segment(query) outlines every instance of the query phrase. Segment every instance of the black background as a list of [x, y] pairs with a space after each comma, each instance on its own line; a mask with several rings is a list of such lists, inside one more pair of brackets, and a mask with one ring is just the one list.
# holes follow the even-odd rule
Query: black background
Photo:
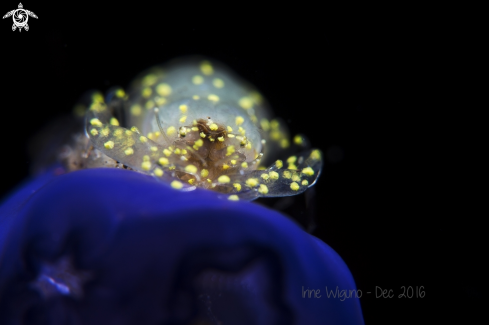
[[[280, 5], [272, 11], [255, 4], [230, 4], [226, 7], [205, 3], [200, 6], [174, 9], [161, 4], [157, 6], [141, 3], [103, 7], [97, 4], [77, 4], [70, 7], [24, 2], [24, 7], [39, 15], [39, 19], [29, 18], [29, 32], [11, 32], [12, 18], [2, 20], [0, 26], [2, 62], [2, 126], [0, 195], [4, 195], [27, 176], [31, 162], [26, 153], [27, 143], [47, 122], [60, 115], [69, 113], [79, 96], [89, 89], [107, 90], [112, 85], [126, 86], [133, 77], [144, 69], [182, 55], [200, 54], [222, 61], [261, 90], [276, 114], [284, 119], [293, 133], [303, 132], [326, 156], [323, 173], [316, 186], [316, 235], [333, 248], [346, 262], [364, 296], [361, 301], [366, 324], [413, 322], [424, 324], [449, 316], [469, 317], [477, 314], [486, 284], [481, 282], [484, 277], [481, 228], [477, 221], [483, 215], [468, 209], [461, 196], [452, 199], [444, 193], [459, 177], [451, 162], [460, 157], [470, 157], [471, 152], [458, 137], [464, 122], [448, 122], [448, 118], [461, 116], [460, 99], [465, 97], [465, 79], [456, 78], [461, 71], [470, 68], [462, 63], [467, 61], [457, 19], [444, 19], [439, 11], [414, 10], [403, 15], [398, 8], [352, 8], [338, 9]], [[375, 298], [375, 286], [401, 293], [401, 286], [423, 287], [427, 295], [421, 299]], [[0, 8], [4, 13], [17, 7], [17, 3], [6, 1]]]

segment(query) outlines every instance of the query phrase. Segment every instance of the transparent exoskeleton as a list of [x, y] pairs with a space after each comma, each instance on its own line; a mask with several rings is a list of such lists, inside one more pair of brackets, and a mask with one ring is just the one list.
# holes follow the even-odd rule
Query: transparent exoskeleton
[[[265, 100], [256, 89], [243, 81], [221, 64], [198, 58], [188, 58], [175, 61], [167, 65], [150, 69], [134, 80], [127, 93], [121, 89], [113, 89], [105, 97], [94, 91], [86, 102], [87, 110], [85, 114], [85, 134], [63, 158], [69, 170], [97, 167], [127, 168], [150, 175], [170, 184], [174, 189], [191, 190], [198, 187], [220, 192], [231, 200], [252, 200], [259, 197], [276, 197], [296, 195], [303, 192], [315, 183], [321, 171], [322, 155], [319, 149], [309, 149], [305, 136], [297, 135], [291, 140], [285, 125], [280, 119], [273, 118]], [[282, 160], [274, 160], [281, 152], [290, 151], [295, 146], [298, 153]]]

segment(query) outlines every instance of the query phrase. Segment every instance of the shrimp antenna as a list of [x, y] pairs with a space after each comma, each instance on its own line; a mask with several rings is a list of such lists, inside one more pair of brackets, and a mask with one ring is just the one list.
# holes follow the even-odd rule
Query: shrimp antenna
[[171, 143], [164, 130], [161, 124], [158, 113], [159, 113], [159, 109], [158, 108], [154, 108], [155, 118], [156, 118], [157, 124], [161, 133], [161, 134], [164, 138], [168, 146]]

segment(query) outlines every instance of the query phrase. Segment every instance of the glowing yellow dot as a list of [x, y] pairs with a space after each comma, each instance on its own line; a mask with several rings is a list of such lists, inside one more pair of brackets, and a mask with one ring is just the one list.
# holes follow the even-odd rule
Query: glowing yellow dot
[[268, 192], [268, 187], [266, 185], [262, 184], [260, 184], [260, 186], [258, 190], [259, 193], [263, 194], [267, 194]]
[[296, 182], [300, 182], [301, 179], [300, 178], [298, 174], [293, 174], [292, 176], [292, 180]]
[[320, 151], [316, 149], [317, 150], [313, 150], [311, 153], [310, 157], [315, 160], [319, 160], [321, 157]]
[[276, 120], [272, 120], [270, 123], [270, 128], [271, 126], [272, 130], [276, 130], [278, 129], [280, 125], [278, 121]]
[[91, 129], [90, 133], [94, 136], [98, 135], [98, 131], [95, 129]]
[[167, 158], [163, 157], [159, 159], [158, 162], [160, 165], [165, 166], [169, 164], [169, 160]]
[[252, 146], [251, 142], [248, 141], [245, 147], [245, 148], [249, 150], [250, 148], [251, 150]]
[[118, 120], [114, 117], [113, 116], [110, 120], [110, 124], [114, 126], [119, 126], [119, 124]]
[[260, 104], [262, 102], [262, 98], [261, 94], [256, 91], [252, 91], [250, 94], [250, 95], [256, 103]]
[[114, 136], [119, 137], [121, 137], [123, 134], [123, 129], [121, 128], [117, 128], [114, 132]]
[[292, 164], [296, 162], [297, 158], [296, 156], [292, 156], [287, 159], [287, 163]]
[[186, 136], [187, 132], [187, 131], [186, 127], [181, 127], [179, 130], [179, 134], [182, 136]]
[[303, 180], [301, 184], [304, 186], [307, 186], [309, 184], [308, 180]]
[[142, 92], [142, 96], [145, 98], [149, 98], [150, 97], [152, 93], [152, 89], [148, 87], [144, 88]]
[[191, 178], [193, 179], [189, 179], [188, 182], [189, 184], [193, 185], [195, 183], [195, 179]]
[[280, 169], [281, 168], [283, 167], [283, 162], [281, 160], [277, 160], [275, 163], [276, 167]]
[[130, 155], [134, 154], [134, 152], [133, 148], [130, 147], [128, 148], [124, 151], [125, 154], [129, 156]]
[[230, 166], [226, 164], [223, 164], [223, 170], [226, 170], [230, 168]]
[[239, 201], [239, 197], [236, 195], [230, 195], [228, 198], [228, 200], [233, 201]]
[[187, 154], [187, 150], [183, 149], [182, 150], [182, 155], [183, 155]]
[[146, 143], [148, 140], [146, 137], [142, 136], [139, 137], [141, 138], [139, 138], [142, 143]]
[[201, 147], [203, 144], [203, 140], [201, 139], [197, 139], [199, 140], [195, 141], [195, 145], [199, 147]]
[[218, 125], [214, 123], [213, 123], [208, 127], [213, 131], [219, 130], [218, 129]]
[[156, 89], [157, 93], [161, 96], [167, 96], [171, 94], [172, 90], [171, 86], [165, 83], [161, 83], [157, 85]]
[[224, 86], [224, 81], [222, 79], [216, 78], [213, 81], [213, 83], [214, 87], [219, 88], [223, 88]]
[[291, 177], [291, 172], [287, 170], [283, 172], [283, 177], [287, 179], [290, 179]]
[[257, 179], [255, 178], [250, 178], [246, 180], [246, 184], [251, 187], [255, 187], [258, 186], [259, 183]]
[[218, 96], [214, 94], [210, 94], [208, 97], [208, 100], [216, 102], [219, 101], [219, 97]]
[[156, 104], [159, 106], [163, 106], [166, 102], [167, 101], [166, 98], [162, 97], [155, 97]]
[[183, 104], [179, 106], [179, 109], [183, 115], [184, 114], [187, 113], [188, 107], [188, 106]]
[[117, 94], [115, 95], [119, 98], [121, 98], [125, 96], [125, 93], [123, 89], [118, 89], [115, 94]]
[[183, 116], [179, 119], [180, 124], [181, 123], [185, 123], [185, 122], [187, 118], [187, 116], [185, 115]]
[[148, 138], [152, 140], [154, 140], [154, 136], [153, 133], [149, 132], [147, 135], [147, 139]]
[[298, 183], [294, 182], [293, 181], [290, 185], [290, 188], [295, 191], [299, 190], [300, 187]]
[[168, 158], [172, 153], [170, 150], [166, 149], [164, 149], [163, 152]]
[[298, 167], [294, 164], [289, 164], [287, 168], [287, 169], [296, 170], [297, 168]]
[[226, 150], [227, 150], [226, 156], [228, 156], [232, 155], [235, 151], [235, 147], [233, 145], [229, 145], [231, 146], [228, 146]]
[[237, 161], [236, 160], [232, 160], [230, 161], [232, 165], [236, 165]]
[[109, 141], [105, 143], [104, 142], [104, 147], [107, 149], [112, 149], [114, 147], [114, 143], [113, 141]]
[[152, 146], [151, 145], [150, 150], [154, 152], [158, 151], [158, 148], [156, 146]]
[[185, 170], [187, 173], [191, 173], [193, 174], [197, 173], [197, 167], [193, 165], [189, 164], [191, 165], [187, 165], [185, 168]]
[[218, 182], [223, 184], [231, 182], [230, 181], [230, 180], [229, 176], [225, 175], [223, 175], [218, 178]]
[[278, 173], [274, 171], [270, 171], [269, 174], [270, 178], [274, 180], [277, 180], [279, 177], [279, 173]]
[[155, 175], [159, 177], [163, 176], [164, 173], [163, 170], [162, 170], [159, 168], [155, 168], [154, 173]]
[[174, 180], [173, 182], [172, 180], [171, 186], [172, 188], [177, 189], [181, 189], [183, 186], [184, 185], [180, 182], [176, 180]]
[[302, 172], [302, 173], [307, 175], [310, 176], [314, 175], [314, 171], [311, 167], [307, 167], [303, 169]]
[[212, 75], [214, 71], [212, 65], [207, 61], [202, 61], [200, 65], [200, 69], [204, 75]]
[[238, 130], [239, 133], [244, 136], [246, 133], [245, 129], [244, 129], [241, 127], [239, 127]]
[[209, 175], [209, 171], [206, 169], [202, 169], [201, 172], [201, 176], [205, 178], [206, 177]]
[[233, 186], [237, 191], [240, 191], [242, 187], [241, 188], [241, 184], [237, 183], [234, 183]]
[[228, 134], [229, 139], [230, 138], [234, 138], [236, 136], [233, 134]]
[[200, 98], [201, 97], [197, 95], [193, 95], [192, 99], [193, 98], [195, 100], [199, 100]]
[[244, 97], [239, 100], [239, 104], [242, 108], [246, 110], [251, 108], [253, 105], [253, 101], [248, 97]]
[[243, 124], [244, 120], [244, 118], [240, 116], [237, 116], [235, 120], [236, 125], [238, 125], [238, 126], [242, 124]]
[[200, 129], [197, 127], [192, 127], [191, 130], [193, 131], [197, 131]]
[[227, 126], [227, 131], [229, 132], [233, 132], [233, 130], [231, 126]]
[[157, 76], [153, 74], [148, 74], [150, 75], [146, 75], [142, 80], [142, 84], [145, 86], [151, 86], [156, 83], [157, 79]]
[[101, 130], [101, 135], [104, 136], [104, 137], [109, 135], [110, 131], [108, 127]]
[[155, 106], [153, 101], [152, 100], [148, 100], [145, 105], [146, 109], [148, 109], [149, 110], [154, 108]]
[[303, 140], [302, 136], [298, 135], [296, 135], [293, 140], [295, 144], [300, 145], [302, 145], [303, 144]]
[[126, 135], [130, 136], [134, 133], [132, 131], [128, 130], [125, 131]]
[[200, 132], [200, 136], [201, 138], [205, 138], [206, 136], [204, 132]]
[[149, 161], [143, 161], [141, 165], [141, 168], [146, 171], [150, 170], [151, 168], [151, 162]]
[[262, 179], [267, 180], [269, 179], [269, 175], [265, 173], [264, 173], [260, 175]]
[[216, 141], [215, 140], [214, 138], [210, 137], [209, 136], [209, 140], [212, 142]]
[[98, 127], [102, 126], [102, 125], [101, 121], [97, 118], [94, 118], [90, 120], [90, 124], [94, 126], [98, 126]]
[[192, 83], [196, 85], [199, 85], [203, 83], [204, 81], [203, 77], [199, 75], [196, 75], [192, 77]]
[[285, 149], [289, 147], [290, 144], [289, 143], [288, 139], [284, 139], [286, 138], [282, 139], [281, 138], [280, 144], [281, 148]]
[[171, 127], [168, 127], [167, 131], [167, 135], [171, 136], [172, 135], [176, 133], [176, 128], [173, 126], [169, 126]]
[[136, 126], [132, 126], [131, 129], [131, 131], [135, 132], [139, 134], [140, 133], [137, 127]]
[[217, 141], [223, 142], [224, 141], [224, 137], [222, 136], [217, 138], [219, 140]]
[[141, 106], [136, 104], [137, 105], [133, 105], [130, 110], [131, 114], [135, 116], [139, 116], [141, 113]]
[[248, 168], [248, 163], [247, 162], [243, 162], [241, 165], [242, 168]]
[[148, 155], [144, 155], [143, 157], [143, 161], [150, 161], [150, 157]]

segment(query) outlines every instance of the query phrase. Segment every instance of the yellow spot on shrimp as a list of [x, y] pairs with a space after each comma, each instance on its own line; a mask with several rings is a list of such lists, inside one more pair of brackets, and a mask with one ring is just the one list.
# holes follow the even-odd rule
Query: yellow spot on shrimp
[[234, 183], [233, 186], [238, 192], [241, 191], [241, 184], [237, 183]]
[[158, 161], [159, 164], [163, 166], [167, 166], [169, 164], [169, 160], [167, 158], [163, 157], [161, 157]]
[[229, 176], [225, 175], [223, 175], [218, 178], [218, 182], [222, 184], [225, 184], [230, 182], [230, 180]]
[[189, 164], [191, 165], [187, 165], [185, 168], [185, 171], [188, 173], [194, 174], [197, 173], [197, 167], [193, 165]]
[[250, 178], [246, 180], [246, 184], [250, 187], [254, 187], [258, 186], [259, 183], [257, 179], [255, 178]]
[[196, 75], [192, 77], [192, 83], [196, 85], [199, 85], [203, 83], [204, 81], [203, 77], [199, 75]]
[[141, 142], [141, 143], [145, 143], [149, 140], [145, 137], [143, 136], [139, 136], [141, 137], [139, 138]]
[[129, 155], [127, 156], [134, 154], [134, 152], [133, 148], [130, 147], [128, 148], [124, 151], [125, 155]]
[[185, 122], [187, 118], [187, 116], [185, 115], [183, 116], [179, 119], [180, 124], [181, 123], [185, 123]]
[[235, 120], [236, 125], [238, 126], [244, 123], [244, 118], [241, 116], [237, 116]]
[[274, 171], [270, 171], [269, 174], [270, 178], [273, 180], [277, 180], [279, 177], [279, 173], [278, 173]]
[[209, 175], [209, 171], [206, 169], [202, 169], [201, 172], [201, 176], [205, 178], [206, 177]]
[[208, 97], [208, 100], [215, 102], [219, 101], [219, 97], [218, 96], [214, 94], [210, 94]]
[[172, 188], [177, 189], [181, 189], [183, 186], [184, 185], [180, 182], [176, 180], [174, 180], [173, 182], [172, 180], [171, 186]]
[[179, 106], [179, 109], [183, 115], [184, 114], [187, 113], [188, 107], [187, 105], [183, 104]]
[[311, 167], [307, 167], [303, 169], [302, 172], [304, 174], [310, 176], [314, 175], [314, 171]]
[[90, 123], [91, 125], [100, 127], [102, 126], [102, 122], [97, 118], [94, 118], [90, 120]]
[[304, 186], [307, 186], [309, 184], [308, 180], [303, 180], [301, 184]]
[[113, 116], [110, 120], [110, 124], [114, 126], [119, 126], [119, 121], [114, 117]]
[[167, 96], [171, 94], [172, 90], [171, 86], [165, 83], [159, 83], [156, 88], [156, 92], [161, 96]]
[[176, 128], [173, 126], [169, 126], [171, 127], [168, 127], [167, 131], [167, 135], [171, 136], [175, 134], [176, 132]]
[[269, 191], [267, 186], [263, 184], [260, 184], [260, 186], [258, 190], [259, 193], [263, 194], [267, 194], [268, 192]]
[[236, 195], [230, 195], [228, 198], [228, 200], [233, 201], [239, 201], [239, 197]]
[[223, 88], [224, 86], [225, 85], [223, 80], [219, 78], [215, 78], [213, 81], [213, 83], [214, 87], [219, 88]]
[[290, 188], [295, 191], [298, 191], [300, 187], [299, 184], [295, 183], [297, 182], [293, 182], [290, 184]]
[[214, 71], [212, 66], [209, 61], [202, 61], [200, 65], [200, 69], [204, 75], [212, 75]]
[[208, 127], [213, 131], [219, 130], [218, 129], [218, 125], [214, 123], [213, 123]]
[[113, 149], [114, 145], [114, 142], [113, 141], [109, 141], [105, 143], [104, 142], [104, 147], [107, 149]]
[[136, 104], [132, 106], [130, 110], [131, 114], [131, 115], [135, 116], [139, 116], [140, 115], [142, 110], [140, 105]]
[[239, 101], [239, 105], [244, 109], [246, 110], [252, 108], [253, 106], [253, 101], [248, 97], [242, 97]]
[[163, 170], [162, 170], [159, 168], [155, 168], [154, 173], [155, 175], [159, 177], [163, 176], [164, 173]]
[[283, 167], [283, 163], [282, 160], [277, 160], [275, 163], [276, 167], [280, 169], [281, 168]]
[[141, 165], [141, 168], [145, 171], [149, 171], [151, 168], [151, 162], [149, 161], [143, 161]]
[[142, 96], [145, 98], [149, 98], [150, 97], [152, 93], [152, 89], [148, 87], [144, 88], [142, 92]]
[[94, 136], [98, 135], [98, 131], [97, 130], [93, 128], [94, 129], [91, 129], [90, 133]]

